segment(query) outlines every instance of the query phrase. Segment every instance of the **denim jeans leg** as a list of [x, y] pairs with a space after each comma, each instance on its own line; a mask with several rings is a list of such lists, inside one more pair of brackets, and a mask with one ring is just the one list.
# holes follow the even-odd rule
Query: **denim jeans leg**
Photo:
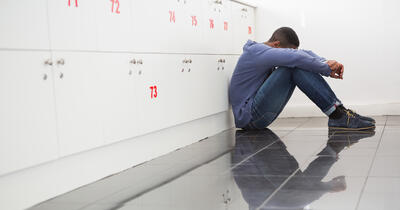
[[331, 114], [335, 109], [336, 106], [341, 104], [340, 100], [338, 100], [335, 94], [327, 83], [320, 74], [311, 72], [305, 70], [299, 69], [294, 69], [293, 80], [297, 87], [304, 93], [327, 115]]
[[276, 69], [261, 86], [257, 92], [253, 100], [252, 109], [252, 120], [248, 127], [255, 129], [260, 129], [264, 128], [273, 122], [281, 112], [287, 103], [291, 96], [295, 88], [295, 84], [292, 80], [293, 69], [281, 67]]

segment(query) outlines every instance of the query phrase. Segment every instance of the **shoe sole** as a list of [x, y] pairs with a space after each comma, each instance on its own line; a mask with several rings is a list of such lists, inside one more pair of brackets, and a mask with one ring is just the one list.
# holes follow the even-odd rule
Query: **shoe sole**
[[371, 126], [369, 127], [358, 128], [354, 128], [338, 127], [329, 127], [329, 129], [334, 130], [350, 131], [360, 131], [365, 130], [374, 129], [377, 127], [375, 126]]

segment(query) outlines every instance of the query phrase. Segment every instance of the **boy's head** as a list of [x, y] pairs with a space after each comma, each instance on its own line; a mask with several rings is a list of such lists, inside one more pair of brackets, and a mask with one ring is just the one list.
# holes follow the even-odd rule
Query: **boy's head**
[[300, 43], [298, 37], [296, 33], [292, 28], [288, 27], [281, 27], [274, 32], [271, 37], [266, 43], [268, 45], [272, 47], [279, 48], [291, 48], [296, 49], [298, 48]]

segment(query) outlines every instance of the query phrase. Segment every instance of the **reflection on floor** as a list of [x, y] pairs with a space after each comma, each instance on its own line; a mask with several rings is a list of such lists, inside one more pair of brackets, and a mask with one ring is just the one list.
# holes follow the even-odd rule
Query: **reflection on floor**
[[278, 119], [269, 129], [248, 132], [232, 129], [189, 146], [107, 178], [47, 201], [31, 208], [31, 210], [135, 210], [171, 209], [176, 210], [197, 210], [230, 209], [234, 210], [273, 209], [281, 209], [384, 210], [400, 209], [397, 201], [400, 195], [400, 116], [376, 116], [377, 126], [375, 131], [353, 132], [328, 132], [326, 118], [300, 118]]

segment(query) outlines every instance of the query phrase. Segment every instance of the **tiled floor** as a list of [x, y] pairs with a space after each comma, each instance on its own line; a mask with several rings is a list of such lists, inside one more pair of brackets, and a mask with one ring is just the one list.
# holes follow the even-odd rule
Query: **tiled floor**
[[400, 209], [398, 202], [400, 195], [400, 116], [374, 117], [377, 121], [375, 131], [353, 132], [328, 132], [326, 118], [299, 118], [279, 119], [267, 130], [246, 132], [232, 129], [189, 146], [97, 182], [83, 187], [35, 206], [31, 210], [146, 210], [160, 209], [187, 210], [197, 210], [230, 209], [234, 210], [273, 209], [362, 210], [393, 210]]

